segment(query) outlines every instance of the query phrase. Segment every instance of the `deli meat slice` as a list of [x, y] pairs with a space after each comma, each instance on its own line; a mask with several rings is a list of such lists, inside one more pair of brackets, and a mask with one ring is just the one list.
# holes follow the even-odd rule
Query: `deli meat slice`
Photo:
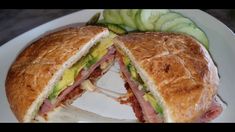
[[57, 98], [56, 102], [53, 104], [47, 99], [44, 101], [40, 109], [39, 114], [43, 115], [50, 111], [51, 110], [59, 104], [66, 96], [68, 94], [75, 88], [79, 85], [90, 76], [91, 73], [99, 66], [100, 66], [100, 64], [111, 58], [114, 58], [115, 49], [112, 45], [110, 48], [109, 46], [109, 50], [107, 54], [100, 60], [95, 64], [91, 66], [88, 70], [82, 70], [77, 77], [73, 85], [70, 86], [60, 93], [60, 94]]
[[210, 107], [207, 111], [207, 112], [203, 114], [203, 115], [199, 120], [198, 122], [208, 122], [214, 119], [222, 113], [223, 109], [221, 105], [216, 98], [215, 98]]
[[129, 95], [130, 93], [130, 95], [127, 101], [130, 103], [133, 110], [135, 114], [135, 115], [140, 122], [145, 122], [143, 113], [141, 108], [138, 102], [138, 101], [135, 96], [134, 96], [132, 91], [128, 83], [126, 81], [125, 83], [125, 87], [128, 93]]
[[132, 80], [131, 81], [131, 76], [124, 64], [122, 60], [121, 62], [121, 57], [119, 57], [119, 61], [120, 69], [123, 73], [126, 78], [126, 80], [130, 86], [131, 89], [138, 101], [142, 109], [142, 113], [143, 111], [145, 121], [151, 123], [163, 122], [163, 119], [160, 117], [159, 116], [154, 110], [152, 106], [151, 106], [149, 102], [145, 101], [143, 97], [144, 96], [144, 92], [138, 89], [138, 84]]
[[46, 100], [44, 100], [43, 104], [40, 108], [39, 113], [41, 115], [43, 115], [52, 109], [53, 109], [53, 105], [51, 103], [47, 98]]

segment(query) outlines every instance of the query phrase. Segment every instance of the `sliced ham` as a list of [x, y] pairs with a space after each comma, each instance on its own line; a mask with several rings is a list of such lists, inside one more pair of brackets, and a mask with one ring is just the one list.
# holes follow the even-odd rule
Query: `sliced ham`
[[43, 115], [49, 111], [53, 108], [53, 106], [49, 100], [47, 99], [45, 99], [42, 106], [40, 108], [39, 114], [42, 115]]
[[60, 93], [58, 97], [57, 98], [56, 102], [53, 105], [47, 98], [44, 102], [40, 108], [39, 114], [43, 115], [50, 111], [60, 103], [66, 96], [67, 95], [75, 88], [79, 85], [90, 76], [90, 75], [96, 68], [100, 66], [100, 64], [111, 58], [114, 58], [115, 49], [112, 45], [110, 48], [109, 46], [108, 52], [104, 57], [95, 64], [91, 66], [88, 70], [84, 70], [84, 69], [79, 73], [75, 80], [74, 84], [70, 86]]
[[142, 111], [143, 112], [145, 121], [150, 123], [163, 122], [163, 120], [155, 111], [149, 102], [145, 101], [143, 97], [145, 93], [142, 91], [138, 89], [138, 84], [134, 81], [131, 79], [131, 76], [129, 72], [121, 59], [121, 57], [119, 57], [119, 61], [120, 69], [124, 75], [126, 79], [126, 80], [130, 86], [131, 89], [139, 103], [141, 107]]
[[128, 83], [126, 81], [125, 86], [125, 87], [129, 95], [128, 99], [125, 101], [129, 101], [127, 102], [120, 102], [121, 104], [125, 104], [130, 103], [135, 114], [135, 115], [139, 121], [140, 122], [145, 122], [143, 113], [141, 107], [138, 102], [138, 101], [135, 96], [134, 96], [132, 91]]
[[219, 101], [215, 98], [212, 103], [210, 107], [204, 115], [203, 113], [203, 115], [199, 120], [198, 122], [208, 122], [214, 119], [220, 115], [222, 113], [223, 109], [220, 103], [221, 102], [217, 102]]

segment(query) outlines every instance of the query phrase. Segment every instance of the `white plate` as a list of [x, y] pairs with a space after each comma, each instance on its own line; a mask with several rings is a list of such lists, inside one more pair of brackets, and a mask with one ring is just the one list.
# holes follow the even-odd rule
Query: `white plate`
[[[235, 39], [233, 32], [227, 27], [222, 23], [213, 17], [202, 11], [198, 10], [174, 10], [179, 12], [195, 21], [199, 26], [201, 28], [205, 31], [209, 38], [210, 44], [210, 51], [215, 61], [217, 62], [221, 79], [220, 84], [219, 93], [222, 97], [228, 104], [228, 106], [218, 118], [213, 122], [235, 122], [235, 82], [235, 43], [234, 45]], [[7, 100], [5, 93], [5, 80], [7, 72], [11, 64], [22, 49], [26, 47], [31, 41], [48, 31], [67, 25], [81, 22], [85, 22], [93, 15], [99, 10], [83, 10], [57, 19], [49, 22], [31, 30], [13, 39], [0, 47], [0, 122], [15, 122], [17, 121], [10, 109]], [[134, 115], [130, 107], [125, 105], [121, 105], [116, 102], [101, 95], [96, 94], [92, 93], [86, 93], [83, 97], [77, 100], [74, 104], [80, 108], [103, 115], [103, 116], [121, 119], [135, 119]], [[99, 85], [108, 88], [112, 88], [117, 91], [121, 92], [125, 92], [125, 91], [122, 85], [122, 80], [117, 76], [115, 72], [110, 71], [110, 73], [105, 76], [99, 81]], [[111, 69], [115, 70], [118, 69], [114, 67]]]

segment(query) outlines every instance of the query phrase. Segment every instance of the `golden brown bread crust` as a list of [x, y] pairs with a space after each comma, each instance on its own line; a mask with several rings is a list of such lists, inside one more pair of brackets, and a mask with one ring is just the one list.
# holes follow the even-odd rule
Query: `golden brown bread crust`
[[8, 73], [6, 81], [6, 92], [9, 103], [11, 108], [18, 120], [22, 122], [27, 110], [37, 97], [43, 90], [56, 71], [61, 68], [62, 64], [72, 56], [76, 54], [83, 46], [98, 34], [108, 29], [103, 28], [95, 26], [86, 26], [81, 28], [75, 27], [69, 28], [53, 33], [41, 38], [33, 43], [28, 47], [20, 54], [12, 65]]
[[134, 33], [123, 36], [118, 36], [115, 40], [115, 46], [122, 47], [119, 45], [124, 45], [125, 48], [129, 50], [130, 54], [134, 57], [135, 62], [148, 74], [148, 78], [151, 78], [156, 86], [156, 89], [162, 98], [165, 105], [169, 111], [169, 113], [173, 121], [180, 122], [189, 122], [194, 121], [208, 109], [211, 103], [213, 98], [217, 92], [217, 89], [219, 81], [217, 70], [213, 62], [205, 48], [201, 44], [191, 37], [182, 34], [168, 33], [154, 33], [148, 32], [150, 33]]

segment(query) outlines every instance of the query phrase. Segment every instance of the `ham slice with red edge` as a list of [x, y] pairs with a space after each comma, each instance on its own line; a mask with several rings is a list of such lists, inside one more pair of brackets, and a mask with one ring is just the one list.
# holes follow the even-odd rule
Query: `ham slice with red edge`
[[51, 100], [45, 99], [47, 100], [44, 100], [43, 104], [40, 108], [39, 113], [41, 115], [43, 115], [49, 111], [53, 108], [53, 106], [50, 101]]
[[88, 70], [84, 70], [84, 69], [80, 72], [76, 78], [76, 79], [73, 85], [70, 86], [60, 93], [56, 100], [57, 101], [53, 104], [47, 99], [45, 99], [45, 100], [40, 108], [39, 113], [41, 115], [43, 115], [55, 108], [66, 96], [68, 94], [75, 88], [79, 85], [90, 76], [91, 73], [101, 64], [107, 60], [109, 60], [109, 59], [114, 57], [115, 50], [116, 49], [112, 46], [108, 48], [108, 53], [100, 60], [95, 64], [91, 66]]
[[163, 120], [160, 116], [160, 115], [157, 114], [149, 102], [145, 101], [143, 97], [145, 93], [142, 91], [138, 89], [138, 84], [132, 80], [131, 81], [131, 76], [129, 72], [123, 62], [122, 60], [121, 62], [121, 57], [119, 57], [119, 61], [120, 69], [123, 73], [126, 78], [126, 80], [130, 86], [131, 89], [138, 101], [142, 109], [142, 113], [143, 111], [145, 121], [150, 123], [163, 122]]

